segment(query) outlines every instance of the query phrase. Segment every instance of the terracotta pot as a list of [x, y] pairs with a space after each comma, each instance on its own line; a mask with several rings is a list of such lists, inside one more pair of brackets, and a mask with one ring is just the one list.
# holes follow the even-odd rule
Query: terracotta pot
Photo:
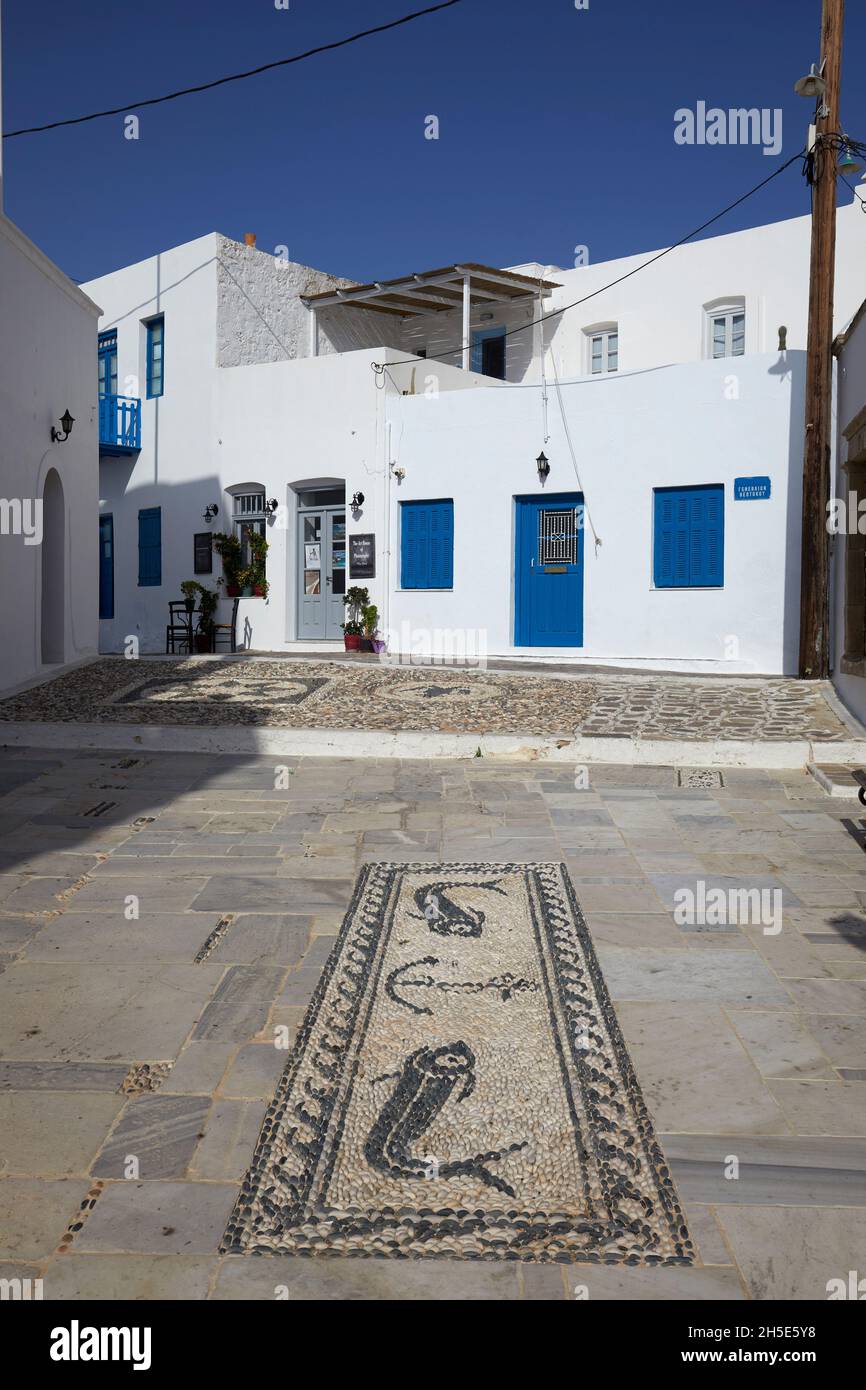
[[361, 635], [344, 634], [344, 648], [347, 652], [361, 649]]
[[234, 583], [230, 585], [226, 585], [226, 596], [234, 598], [240, 596], [240, 587]]
[[254, 596], [259, 597], [264, 597], [264, 587], [260, 585], [256, 585], [254, 588]]
[[206, 654], [210, 652], [211, 648], [211, 635], [203, 633], [196, 633], [194, 639], [195, 648], [197, 653], [202, 654]]

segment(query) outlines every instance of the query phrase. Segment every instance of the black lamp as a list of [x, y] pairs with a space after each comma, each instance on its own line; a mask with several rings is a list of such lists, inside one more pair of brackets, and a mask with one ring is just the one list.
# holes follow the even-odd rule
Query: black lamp
[[69, 436], [75, 422], [67, 407], [60, 421], [61, 431], [52, 425], [51, 434], [52, 442], [64, 442]]
[[277, 511], [279, 506], [279, 501], [275, 498], [271, 498], [265, 505], [265, 510], [271, 515]]
[[550, 463], [542, 450], [536, 461], [539, 480], [543, 485], [546, 481], [550, 471]]
[[365, 500], [364, 494], [357, 490], [352, 497], [350, 505], [353, 510], [357, 510], [361, 508]]
[[209, 524], [218, 514], [218, 508], [217, 504], [211, 504], [205, 507], [205, 510], [202, 515], [205, 522]]

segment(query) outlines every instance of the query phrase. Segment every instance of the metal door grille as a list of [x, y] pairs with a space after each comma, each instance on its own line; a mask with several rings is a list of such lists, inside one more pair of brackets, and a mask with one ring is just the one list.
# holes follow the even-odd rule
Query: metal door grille
[[538, 514], [538, 565], [563, 564], [576, 564], [578, 531], [576, 508], [570, 508], [566, 510], [541, 510]]

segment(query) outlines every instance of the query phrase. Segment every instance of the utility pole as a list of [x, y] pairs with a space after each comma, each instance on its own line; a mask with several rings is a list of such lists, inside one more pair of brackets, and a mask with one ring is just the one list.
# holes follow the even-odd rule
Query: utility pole
[[808, 326], [803, 478], [799, 676], [804, 679], [827, 679], [829, 675], [829, 541], [827, 509], [830, 482], [832, 359], [837, 182], [837, 158], [835, 145], [824, 137], [839, 131], [840, 91], [844, 0], [823, 0], [820, 72], [827, 86], [819, 101], [815, 127], [811, 254]]

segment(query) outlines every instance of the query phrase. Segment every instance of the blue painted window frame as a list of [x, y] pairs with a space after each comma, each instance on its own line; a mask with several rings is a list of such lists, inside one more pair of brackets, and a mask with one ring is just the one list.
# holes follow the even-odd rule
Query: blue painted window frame
[[99, 518], [99, 620], [110, 620], [114, 618], [114, 536], [113, 513], [102, 513]]
[[719, 484], [656, 488], [653, 495], [653, 582], [656, 589], [683, 588], [720, 588], [724, 586], [724, 486]]
[[138, 587], [159, 587], [162, 583], [162, 568], [161, 506], [138, 510]]
[[483, 343], [487, 340], [501, 337], [505, 339], [503, 354], [504, 359], [503, 366], [503, 380], [507, 372], [507, 352], [508, 340], [506, 336], [506, 329], [504, 324], [483, 329], [474, 330], [472, 334], [471, 355], [471, 370], [483, 375]]
[[453, 589], [454, 499], [435, 499], [431, 500], [401, 502], [401, 589]]
[[147, 321], [146, 389], [148, 398], [156, 398], [164, 395], [165, 341], [165, 325], [164, 314]]
[[98, 336], [98, 359], [99, 363], [98, 392], [99, 396], [110, 396], [117, 395], [117, 329], [100, 332]]

